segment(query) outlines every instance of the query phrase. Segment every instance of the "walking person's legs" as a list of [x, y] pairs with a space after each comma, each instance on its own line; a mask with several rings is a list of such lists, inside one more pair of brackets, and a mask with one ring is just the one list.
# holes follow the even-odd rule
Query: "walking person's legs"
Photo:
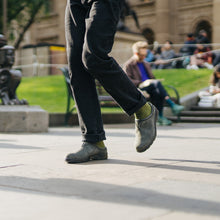
[[[129, 115], [136, 113], [137, 118], [136, 123], [136, 147], [138, 152], [144, 151], [150, 147], [156, 136], [156, 125], [157, 111], [153, 105], [146, 104], [146, 100], [129, 79], [114, 59], [108, 56], [112, 48], [117, 25], [120, 13], [121, 5], [121, 1], [115, 0], [94, 0], [90, 5], [82, 4], [80, 0], [72, 0], [67, 6], [66, 19], [66, 34], [67, 38], [69, 66], [72, 74], [71, 79], [73, 90], [79, 113], [80, 123], [85, 143], [81, 150], [75, 153], [68, 155], [67, 162], [71, 163], [82, 162], [94, 159], [106, 159], [106, 154], [100, 151], [95, 142], [105, 140], [97, 94], [95, 88], [94, 78], [98, 79], [103, 86], [112, 96], [126, 112]], [[103, 147], [102, 150], [107, 149]]]

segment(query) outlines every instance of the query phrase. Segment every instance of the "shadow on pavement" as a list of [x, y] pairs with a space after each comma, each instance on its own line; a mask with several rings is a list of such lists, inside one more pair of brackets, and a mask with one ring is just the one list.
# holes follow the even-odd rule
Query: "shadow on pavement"
[[47, 149], [45, 148], [39, 147], [27, 146], [14, 144], [10, 144], [2, 143], [4, 144], [0, 143], [0, 149], [4, 148], [7, 149], [27, 149], [32, 150], [43, 149]]
[[[205, 173], [218, 174], [219, 176], [220, 172], [220, 169], [216, 169], [199, 167], [186, 166], [176, 165], [182, 161], [176, 161], [171, 164], [170, 164], [150, 163], [146, 162], [133, 161], [117, 159], [109, 159], [105, 161], [98, 161], [83, 163], [79, 165], [83, 165], [102, 164], [116, 164], [123, 165], [136, 166], [158, 168], [162, 169], [177, 170], [193, 172]], [[157, 160], [155, 159], [154, 159], [152, 160]], [[159, 158], [158, 160], [160, 160]]]
[[189, 136], [177, 136], [163, 135], [158, 135], [157, 138], [164, 138], [179, 139], [185, 139], [189, 140], [187, 139], [203, 140], [219, 140], [220, 142], [220, 138], [212, 137], [206, 137], [202, 136], [204, 137], [198, 136], [193, 136], [195, 137]]
[[37, 179], [15, 176], [0, 176], [0, 182], [1, 190], [8, 191], [16, 191], [20, 190], [21, 192], [29, 194], [34, 194], [39, 193], [47, 195], [49, 194], [53, 196], [65, 196], [71, 199], [82, 199], [99, 201], [109, 203], [127, 204], [129, 205], [147, 207], [158, 208], [183, 212], [196, 213], [208, 215], [219, 216], [220, 214], [220, 203], [206, 200], [202, 200], [195, 198], [189, 198], [170, 194], [166, 193], [162, 193], [158, 191], [132, 187], [128, 186], [124, 186], [113, 184], [109, 184], [92, 181], [71, 179], [60, 179], [56, 178], [44, 179]]
[[220, 161], [207, 161], [193, 160], [176, 159], [166, 159], [160, 158], [162, 159], [156, 158], [158, 159], [153, 159], [151, 160], [160, 161], [165, 161], [180, 162], [185, 162], [189, 163], [188, 162], [192, 163], [196, 163], [209, 164], [215, 164], [220, 165]]

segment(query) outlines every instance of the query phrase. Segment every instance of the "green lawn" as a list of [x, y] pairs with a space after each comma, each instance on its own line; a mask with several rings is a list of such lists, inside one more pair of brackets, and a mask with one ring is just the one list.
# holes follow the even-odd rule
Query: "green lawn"
[[204, 69], [196, 70], [176, 69], [173, 69], [169, 70], [157, 70], [153, 71], [153, 72], [157, 79], [164, 79], [163, 84], [166, 85], [171, 85], [175, 87], [178, 91], [180, 95], [180, 97], [182, 97], [198, 90], [208, 86], [210, 77], [213, 71], [212, 70]]
[[38, 105], [42, 107], [44, 109], [50, 112], [65, 112], [66, 108], [67, 95], [66, 90], [64, 78], [62, 75], [57, 75], [53, 76], [39, 77], [35, 77], [27, 78], [23, 77], [20, 86], [19, 86], [17, 91], [17, 95], [19, 99], [23, 98], [27, 100], [28, 101], [30, 105]]
[[[30, 105], [39, 105], [44, 109], [50, 112], [65, 112], [66, 108], [66, 100], [67, 102], [66, 93], [66, 88], [64, 78], [62, 75], [57, 75], [55, 76], [23, 78], [22, 77], [22, 81], [17, 91], [17, 94], [20, 99], [24, 98], [27, 99]], [[180, 97], [184, 96], [207, 86], [208, 86], [209, 78], [213, 71], [205, 69], [197, 70], [174, 69], [170, 70], [155, 70], [153, 71], [157, 79], [164, 79], [163, 84], [166, 85], [171, 85], [175, 87], [179, 91]], [[104, 108], [102, 112], [107, 112], [111, 111], [116, 112], [122, 111], [118, 108]]]

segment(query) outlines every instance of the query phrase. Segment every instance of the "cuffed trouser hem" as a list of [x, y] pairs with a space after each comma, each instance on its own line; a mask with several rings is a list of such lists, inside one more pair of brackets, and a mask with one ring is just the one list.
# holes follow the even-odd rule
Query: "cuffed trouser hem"
[[105, 132], [103, 132], [99, 134], [88, 134], [82, 135], [82, 141], [85, 142], [93, 143], [101, 141], [106, 140]]
[[127, 113], [128, 116], [134, 115], [133, 114], [138, 111], [141, 107], [147, 103], [147, 101], [145, 97], [143, 96], [141, 96], [141, 99], [137, 105], [131, 109], [127, 110], [124, 111]]

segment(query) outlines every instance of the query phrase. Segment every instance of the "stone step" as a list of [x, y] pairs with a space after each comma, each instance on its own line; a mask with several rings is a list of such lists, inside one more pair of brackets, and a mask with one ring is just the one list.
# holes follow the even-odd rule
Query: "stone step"
[[190, 116], [192, 117], [182, 116], [181, 115], [180, 120], [177, 120], [179, 119], [175, 116], [171, 116], [167, 117], [168, 119], [173, 121], [174, 122], [189, 122], [194, 123], [192, 122], [197, 123], [220, 123], [220, 117], [200, 117]]
[[220, 111], [220, 107], [206, 107], [192, 106], [191, 109], [193, 111]]
[[181, 113], [181, 117], [183, 116], [187, 116], [202, 117], [200, 116], [207, 117], [220, 117], [220, 111], [182, 111]]

